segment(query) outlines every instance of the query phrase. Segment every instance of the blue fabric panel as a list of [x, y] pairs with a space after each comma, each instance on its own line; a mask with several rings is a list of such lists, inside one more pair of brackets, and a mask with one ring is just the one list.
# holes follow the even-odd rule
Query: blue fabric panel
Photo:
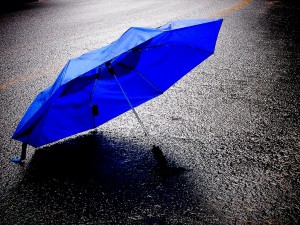
[[39, 122], [32, 127], [30, 137], [28, 141], [34, 147], [43, 145], [45, 143], [50, 143], [69, 136], [76, 134], [92, 128], [93, 126], [93, 122], [92, 118], [91, 107], [89, 103], [90, 99], [90, 94], [94, 83], [94, 79], [82, 79], [77, 82], [73, 82], [66, 86], [60, 96], [56, 98], [49, 108], [44, 112], [43, 116]]
[[[147, 77], [157, 88], [163, 92], [169, 88], [173, 84], [179, 80], [182, 76], [188, 72], [197, 65], [211, 54], [211, 53], [199, 51], [191, 48], [172, 46], [173, 47], [159, 48], [152, 48], [148, 50], [143, 51], [140, 59], [147, 58], [149, 63], [149, 64], [142, 59], [136, 67], [136, 70], [139, 71]], [[173, 66], [176, 65], [180, 65], [183, 64], [186, 66]], [[176, 54], [180, 53], [180, 57]], [[160, 65], [158, 66], [151, 66], [153, 65]]]
[[157, 35], [161, 34], [163, 31], [151, 28], [139, 28], [133, 27], [126, 31], [119, 39], [108, 46], [107, 47], [101, 48], [85, 54], [77, 58], [70, 61], [68, 68], [63, 80], [63, 84], [93, 69], [106, 62], [140, 44], [152, 38]]
[[[123, 113], [131, 109], [115, 78], [106, 71], [103, 71], [100, 76], [100, 80], [98, 81], [96, 89], [93, 96], [93, 104], [99, 104], [99, 116], [95, 117], [98, 126]], [[152, 87], [151, 84], [137, 73], [128, 70], [120, 66], [116, 66], [115, 69], [117, 78], [119, 82], [124, 90], [132, 105], [135, 107], [155, 97], [160, 94], [157, 90]], [[127, 72], [126, 76], [123, 75]], [[101, 79], [102, 76], [105, 79]], [[112, 79], [107, 79], [110, 77]]]

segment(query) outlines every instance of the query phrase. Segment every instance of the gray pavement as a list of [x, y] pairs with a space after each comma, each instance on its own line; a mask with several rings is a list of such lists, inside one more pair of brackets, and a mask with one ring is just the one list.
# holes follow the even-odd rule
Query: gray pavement
[[[0, 224], [298, 224], [300, 219], [300, 199], [299, 194], [300, 176], [299, 67], [299, 9], [294, 1], [272, 1], [254, 0], [238, 10], [233, 10], [236, 5], [247, 1], [178, 1], [94, 1], [82, 1], [43, 0], [9, 10], [0, 15], [0, 126]], [[52, 145], [37, 149], [29, 148], [29, 157], [23, 166], [10, 163], [9, 159], [19, 153], [21, 145], [10, 138], [23, 114], [36, 94], [51, 84], [67, 60], [112, 42], [130, 26], [146, 26], [155, 27], [175, 19], [204, 18], [223, 13], [224, 22], [219, 37], [215, 54], [186, 76], [163, 95], [137, 108], [138, 113], [150, 132], [156, 144], [161, 147], [171, 167], [183, 167], [184, 171], [168, 171], [164, 174], [157, 173], [156, 164], [150, 151], [153, 143], [146, 138], [132, 113], [127, 113], [98, 128], [96, 133], [88, 132]]]

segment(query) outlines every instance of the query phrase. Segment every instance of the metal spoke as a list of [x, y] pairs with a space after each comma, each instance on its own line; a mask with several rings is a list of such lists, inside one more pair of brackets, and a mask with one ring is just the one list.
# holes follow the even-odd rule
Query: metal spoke
[[129, 99], [120, 83], [115, 74], [113, 74], [114, 77], [124, 96], [131, 108], [131, 109], [136, 117], [138, 121], [142, 127], [144, 131], [146, 136], [150, 136], [148, 132], [140, 118], [137, 113]]

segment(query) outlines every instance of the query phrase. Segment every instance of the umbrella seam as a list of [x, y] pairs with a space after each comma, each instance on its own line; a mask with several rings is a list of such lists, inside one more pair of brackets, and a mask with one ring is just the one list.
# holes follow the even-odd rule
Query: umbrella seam
[[214, 52], [215, 51], [210, 51], [205, 49], [191, 46], [187, 45], [179, 44], [164, 44], [166, 45], [160, 44], [162, 45], [149, 46], [145, 48], [137, 49], [137, 51], [139, 51], [151, 49], [162, 47], [169, 46], [178, 46], [182, 47], [191, 48], [202, 51], [208, 52], [213, 54]]
[[64, 80], [67, 69], [69, 66], [71, 60], [68, 60], [68, 62], [65, 69], [63, 75], [62, 73], [62, 78], [60, 84], [60, 88], [63, 84], [62, 83]]

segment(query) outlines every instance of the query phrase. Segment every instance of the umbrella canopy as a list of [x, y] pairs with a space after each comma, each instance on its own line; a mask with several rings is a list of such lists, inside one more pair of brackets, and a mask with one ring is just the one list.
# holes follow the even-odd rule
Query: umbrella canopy
[[31, 104], [14, 133], [12, 138], [36, 147], [51, 143], [61, 139], [96, 127], [141, 104], [161, 94], [196, 66], [213, 54], [218, 34], [222, 23], [222, 19], [212, 19], [210, 20], [194, 20], [174, 21], [158, 28], [147, 28], [133, 27], [129, 29], [118, 39], [109, 45], [87, 53], [77, 58], [69, 60], [60, 73], [53, 85], [41, 92]]

